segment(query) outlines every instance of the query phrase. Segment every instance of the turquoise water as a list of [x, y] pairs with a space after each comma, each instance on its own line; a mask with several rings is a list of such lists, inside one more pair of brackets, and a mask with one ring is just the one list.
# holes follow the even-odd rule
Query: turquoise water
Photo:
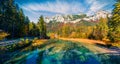
[[41, 47], [42, 46], [33, 47], [31, 46], [18, 51], [13, 52], [9, 52], [9, 53], [4, 56], [4, 53], [3, 55], [0, 55], [5, 57], [0, 57], [3, 59], [1, 60], [5, 59], [6, 56], [9, 59], [2, 61], [0, 61], [3, 64], [120, 64], [120, 56], [118, 55], [102, 54], [95, 54], [90, 51], [86, 48], [80, 44], [76, 44], [68, 41], [53, 41], [56, 43], [50, 43], [45, 45]]
[[32, 55], [31, 53], [28, 57], [27, 55], [26, 61], [26, 64], [36, 64], [37, 62], [38, 54], [38, 50], [36, 50], [32, 52]]

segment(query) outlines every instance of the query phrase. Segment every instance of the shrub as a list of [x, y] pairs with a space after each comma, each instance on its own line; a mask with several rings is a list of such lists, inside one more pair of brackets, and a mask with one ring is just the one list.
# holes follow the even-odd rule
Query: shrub
[[22, 41], [24, 41], [24, 38], [19, 39]]
[[25, 42], [27, 45], [29, 43], [29, 39], [26, 39]]
[[10, 34], [7, 33], [2, 31], [2, 33], [0, 30], [0, 40], [6, 39], [4, 38]]
[[107, 22], [107, 18], [102, 18], [98, 21], [100, 21], [94, 28], [92, 34], [93, 35], [89, 35], [94, 39], [100, 40], [107, 39], [108, 33], [108, 29], [109, 31], [107, 24], [108, 20]]
[[13, 51], [18, 50], [25, 47], [29, 46], [31, 43], [32, 42], [28, 39], [20, 39], [19, 41], [15, 41], [19, 43], [17, 43], [13, 42], [15, 43], [10, 45], [4, 46], [0, 46], [0, 51]]

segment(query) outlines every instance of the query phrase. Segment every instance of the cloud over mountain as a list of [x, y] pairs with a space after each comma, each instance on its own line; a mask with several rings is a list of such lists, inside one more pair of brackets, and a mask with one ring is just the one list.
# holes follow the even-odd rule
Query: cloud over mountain
[[[116, 2], [113, 0], [32, 0], [26, 1], [16, 0], [16, 2], [21, 6], [19, 7], [23, 8], [23, 10], [27, 16], [31, 18], [31, 20], [36, 21], [37, 21], [37, 18], [41, 15], [48, 16], [52, 16], [58, 14], [78, 14], [82, 12], [83, 13], [87, 13], [85, 14], [91, 15], [95, 13], [93, 12], [97, 12], [97, 11], [102, 9], [103, 10], [111, 11], [113, 8], [113, 4]], [[34, 17], [32, 16], [35, 15]]]

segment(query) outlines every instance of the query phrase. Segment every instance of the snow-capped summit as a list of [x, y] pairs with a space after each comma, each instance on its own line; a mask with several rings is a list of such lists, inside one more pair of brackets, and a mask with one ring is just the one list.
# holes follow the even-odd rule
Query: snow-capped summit
[[[50, 18], [51, 17], [46, 17], [45, 20], [47, 22], [52, 21], [63, 22], [67, 22], [71, 21], [71, 17], [70, 19], [71, 15], [57, 15], [55, 16], [54, 16]], [[68, 18], [68, 16], [69, 16], [69, 17]]]
[[97, 19], [109, 17], [113, 16], [108, 12], [101, 10], [97, 12], [95, 16], [96, 16]]
[[95, 15], [87, 17], [89, 18], [84, 18], [84, 20], [89, 21], [96, 21], [100, 19], [101, 18], [105, 18], [113, 16], [108, 12], [103, 10], [101, 10], [95, 13]]
[[82, 20], [89, 21], [94, 21], [94, 22], [100, 19], [101, 18], [105, 18], [113, 16], [109, 13], [109, 12], [101, 10], [97, 12], [92, 16], [86, 16], [85, 14], [71, 15], [57, 15], [50, 18], [51, 17], [46, 17], [45, 20], [47, 22], [52, 21], [63, 22], [67, 23], [68, 22], [74, 22], [72, 23], [78, 22]]

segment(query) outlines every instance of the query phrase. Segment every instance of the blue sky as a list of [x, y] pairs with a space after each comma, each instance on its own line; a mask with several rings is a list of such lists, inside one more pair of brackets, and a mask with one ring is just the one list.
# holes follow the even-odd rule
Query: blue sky
[[75, 14], [86, 13], [87, 15], [91, 15], [100, 10], [105, 10], [109, 12], [111, 12], [114, 7], [115, 0], [15, 0], [15, 1], [19, 6], [19, 7], [23, 9], [25, 15], [28, 16], [31, 21], [37, 22], [40, 15], [47, 16], [53, 16], [59, 14], [63, 14], [61, 15], [68, 14]]

